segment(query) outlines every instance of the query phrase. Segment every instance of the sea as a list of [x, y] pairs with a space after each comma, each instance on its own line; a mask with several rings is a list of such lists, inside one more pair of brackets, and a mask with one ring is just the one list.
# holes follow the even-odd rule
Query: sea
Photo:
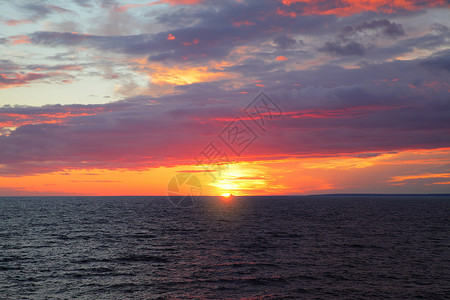
[[450, 299], [450, 195], [326, 195], [321, 196], [215, 197], [200, 197], [192, 207], [176, 207], [165, 197], [0, 197], [0, 299]]

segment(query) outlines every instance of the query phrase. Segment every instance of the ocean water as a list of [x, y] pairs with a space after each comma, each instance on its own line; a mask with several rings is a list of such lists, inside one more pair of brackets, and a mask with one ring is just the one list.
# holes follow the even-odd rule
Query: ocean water
[[28, 197], [0, 198], [0, 299], [283, 299], [450, 299], [450, 196], [358, 196], [238, 197], [225, 201], [218, 197], [202, 197], [194, 208], [174, 208], [165, 197]]

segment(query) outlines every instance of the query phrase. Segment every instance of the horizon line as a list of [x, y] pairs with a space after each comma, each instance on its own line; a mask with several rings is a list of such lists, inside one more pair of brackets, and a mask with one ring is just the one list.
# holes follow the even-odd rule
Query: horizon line
[[[331, 194], [290, 194], [268, 195], [233, 195], [233, 197], [300, 197], [323, 196], [450, 196], [450, 193], [333, 193]], [[0, 195], [0, 198], [25, 197], [170, 197], [167, 195]], [[223, 195], [202, 195], [196, 197], [223, 197]], [[181, 196], [176, 197], [183, 197], [183, 195], [179, 195]]]

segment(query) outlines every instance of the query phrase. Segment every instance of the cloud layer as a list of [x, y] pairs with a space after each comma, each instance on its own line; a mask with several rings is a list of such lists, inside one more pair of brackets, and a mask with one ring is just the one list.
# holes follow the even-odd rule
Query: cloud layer
[[[450, 25], [442, 12], [448, 12], [449, 4], [445, 1], [365, 1], [364, 5], [359, 1], [293, 0], [190, 1], [186, 0], [165, 0], [134, 3], [76, 0], [63, 7], [49, 0], [34, 4], [20, 2], [8, 4], [8, 9], [15, 12], [14, 18], [1, 18], [8, 33], [0, 37], [0, 48], [6, 53], [0, 61], [0, 89], [6, 96], [2, 97], [0, 111], [0, 176], [19, 176], [79, 169], [143, 170], [149, 168], [195, 164], [195, 159], [209, 142], [214, 141], [233, 159], [250, 162], [292, 158], [348, 155], [366, 158], [389, 152], [450, 147], [450, 83]], [[240, 117], [258, 137], [238, 158], [218, 136], [235, 117]], [[264, 90], [282, 110], [282, 117], [268, 121], [263, 131], [243, 111], [260, 90]], [[73, 104], [49, 94], [47, 102], [29, 106], [19, 102], [25, 97], [30, 101], [48, 89], [88, 97], [104, 96], [101, 101], [93, 100], [91, 104]]]

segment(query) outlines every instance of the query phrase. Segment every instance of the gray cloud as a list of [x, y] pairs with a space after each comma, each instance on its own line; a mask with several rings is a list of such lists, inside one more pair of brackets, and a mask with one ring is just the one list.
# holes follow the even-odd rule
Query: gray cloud
[[353, 37], [359, 35], [366, 35], [372, 37], [378, 35], [386, 36], [392, 38], [397, 38], [406, 35], [402, 27], [402, 25], [394, 22], [390, 22], [389, 20], [385, 19], [380, 19], [378, 20], [373, 20], [369, 22], [364, 22], [355, 26], [348, 26], [344, 27], [341, 34], [341, 38], [345, 39]]
[[450, 73], [450, 50], [445, 50], [437, 53], [421, 61], [420, 64], [430, 71], [439, 73], [442, 71], [449, 73]]
[[281, 35], [274, 38], [274, 42], [276, 43], [279, 48], [283, 50], [292, 48], [296, 46], [297, 42], [296, 40], [291, 37], [290, 37], [287, 35]]
[[[336, 22], [336, 18], [331, 16], [305, 17], [296, 19], [290, 18], [277, 14], [277, 9], [281, 4], [277, 1], [261, 1], [251, 0], [246, 2], [228, 1], [206, 1], [202, 8], [190, 7], [173, 8], [165, 14], [159, 15], [157, 19], [161, 25], [167, 24], [167, 30], [154, 34], [120, 35], [84, 35], [65, 32], [52, 32], [48, 31], [36, 32], [30, 35], [31, 42], [38, 45], [71, 47], [82, 46], [110, 52], [122, 53], [130, 55], [147, 55], [149, 61], [194, 62], [203, 62], [221, 59], [228, 56], [233, 50], [240, 46], [260, 43], [268, 41], [277, 43], [279, 47], [286, 49], [294, 47], [297, 42], [289, 36], [299, 33], [312, 35], [319, 31], [323, 31], [325, 22], [332, 23]], [[281, 34], [273, 30], [274, 27], [283, 28], [289, 28], [289, 33]], [[251, 26], [235, 26], [236, 22], [248, 22]], [[175, 22], [178, 27], [174, 26], [171, 20], [178, 20], [182, 14], [182, 21]], [[170, 33], [175, 39], [167, 40]], [[253, 12], [262, 11], [259, 15]]]
[[324, 46], [320, 48], [318, 48], [319, 51], [328, 53], [335, 56], [339, 56], [360, 55], [358, 56], [364, 55], [367, 51], [366, 47], [360, 43], [359, 42], [351, 41], [347, 42], [339, 41], [334, 41], [332, 42], [326, 42]]
[[351, 56], [355, 55], [360, 56], [364, 55], [375, 46], [372, 45], [374, 40], [380, 37], [388, 37], [394, 39], [406, 35], [401, 25], [390, 21], [386, 19], [381, 19], [363, 23], [353, 26], [345, 26], [341, 31], [336, 40], [326, 42], [323, 46], [318, 48], [318, 51], [328, 53], [334, 56]]

